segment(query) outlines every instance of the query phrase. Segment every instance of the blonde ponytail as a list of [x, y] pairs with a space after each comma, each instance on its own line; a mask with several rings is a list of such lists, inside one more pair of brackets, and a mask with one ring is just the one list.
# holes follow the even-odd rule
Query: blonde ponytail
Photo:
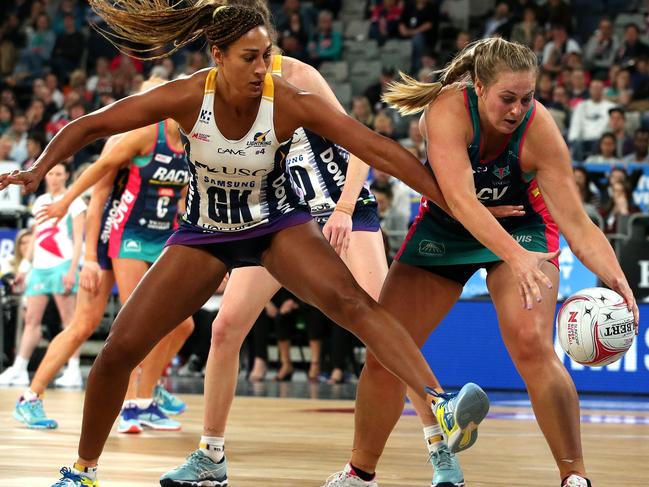
[[403, 115], [413, 115], [420, 112], [437, 98], [443, 87], [459, 81], [480, 79], [486, 86], [490, 84], [496, 79], [498, 71], [504, 68], [515, 72], [537, 69], [537, 57], [527, 46], [510, 42], [500, 38], [489, 38], [473, 42], [465, 47], [445, 68], [436, 72], [439, 76], [440, 81], [433, 83], [420, 82], [401, 72], [402, 81], [390, 83], [387, 90], [382, 99], [395, 108]]

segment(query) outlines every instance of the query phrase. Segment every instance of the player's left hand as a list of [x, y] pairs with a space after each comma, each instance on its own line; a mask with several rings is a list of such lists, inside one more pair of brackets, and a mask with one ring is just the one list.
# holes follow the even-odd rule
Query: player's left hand
[[352, 226], [352, 217], [346, 213], [334, 210], [323, 228], [323, 233], [326, 238], [339, 256], [347, 252], [351, 236]]
[[23, 192], [25, 194], [34, 192], [38, 187], [42, 179], [42, 175], [31, 169], [26, 170], [15, 170], [9, 173], [0, 174], [0, 190], [3, 190], [10, 185], [18, 185], [23, 186]]
[[512, 216], [520, 217], [525, 215], [524, 206], [522, 205], [499, 205], [501, 206], [487, 207], [488, 211], [496, 218], [514, 217]]
[[71, 294], [73, 288], [76, 280], [76, 273], [74, 269], [72, 269], [62, 277], [64, 288], [64, 294], [67, 295]]

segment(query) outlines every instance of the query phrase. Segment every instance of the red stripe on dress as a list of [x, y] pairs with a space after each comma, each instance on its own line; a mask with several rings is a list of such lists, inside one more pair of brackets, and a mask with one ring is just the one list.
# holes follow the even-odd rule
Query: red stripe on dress
[[[108, 254], [110, 258], [118, 258], [125, 226], [131, 215], [134, 206], [138, 198], [141, 187], [141, 179], [140, 170], [135, 164], [131, 164], [127, 184], [120, 200], [117, 217], [123, 216], [119, 222], [113, 219], [109, 239], [109, 245]], [[125, 201], [125, 197], [132, 196], [131, 202]], [[123, 210], [125, 205], [125, 212]]]
[[[547, 208], [535, 178], [530, 183], [527, 192], [528, 199], [534, 211], [541, 216], [545, 227], [545, 236], [547, 244], [547, 252], [553, 252], [559, 249], [559, 232], [557, 224], [554, 221]], [[559, 263], [557, 257], [551, 261], [559, 269]]]
[[423, 218], [426, 212], [425, 201], [426, 203], [426, 198], [422, 196], [420, 203], [419, 212], [413, 223], [410, 228], [399, 250], [393, 259], [398, 261], [403, 253], [407, 245], [411, 239], [416, 230], [417, 226]]

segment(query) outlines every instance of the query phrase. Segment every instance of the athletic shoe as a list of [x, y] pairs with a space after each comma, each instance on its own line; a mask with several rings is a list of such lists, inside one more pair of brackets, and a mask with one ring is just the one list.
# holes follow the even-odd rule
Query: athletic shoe
[[225, 456], [219, 464], [215, 462], [202, 451], [199, 449], [191, 453], [187, 458], [184, 464], [180, 465], [164, 475], [160, 478], [160, 485], [163, 487], [224, 487], [228, 485], [227, 472], [227, 462]]
[[321, 487], [378, 487], [376, 480], [366, 481], [357, 476], [350, 464], [347, 464], [344, 470], [331, 475], [325, 482], [325, 484]]
[[591, 487], [591, 483], [590, 480], [575, 474], [573, 474], [565, 478], [564, 478], [561, 484], [561, 487]]
[[118, 430], [119, 433], [139, 433], [143, 431], [143, 428], [138, 418], [141, 411], [137, 406], [133, 404], [122, 408], [119, 419]]
[[9, 366], [0, 376], [0, 386], [29, 386], [29, 378], [27, 370], [23, 369], [19, 369], [13, 366]]
[[60, 471], [62, 477], [51, 487], [98, 487], [99, 485], [98, 481], [91, 479], [84, 474], [75, 472], [70, 469], [66, 467], [62, 467]]
[[478, 385], [471, 383], [466, 383], [458, 393], [439, 393], [429, 388], [425, 388], [428, 393], [443, 400], [432, 405], [432, 409], [436, 416], [441, 427], [450, 451], [456, 453], [467, 449], [473, 445], [477, 439], [478, 433], [477, 429], [478, 425], [487, 415], [489, 408], [489, 401], [487, 395]]
[[449, 451], [447, 446], [445, 445], [436, 451], [430, 453], [429, 460], [434, 469], [432, 483], [432, 487], [463, 487], [465, 484], [462, 471], [455, 455]]
[[162, 385], [158, 384], [154, 390], [153, 399], [157, 404], [161, 411], [165, 413], [168, 416], [178, 415], [185, 411], [186, 407], [186, 403], [181, 400], [177, 397], [166, 390]]
[[182, 377], [200, 377], [205, 375], [202, 371], [203, 366], [203, 362], [198, 355], [192, 354], [184, 365], [178, 369], [178, 375]]
[[138, 414], [137, 419], [141, 425], [159, 431], [177, 431], [181, 429], [181, 423], [171, 419], [163, 412], [159, 408], [155, 401], [154, 401], [145, 409], [138, 408]]
[[54, 429], [58, 427], [57, 421], [46, 417], [43, 407], [43, 403], [41, 399], [25, 400], [21, 397], [17, 402], [12, 416], [17, 420], [23, 423], [28, 427], [34, 429]]
[[83, 382], [81, 373], [80, 369], [67, 367], [62, 375], [54, 381], [54, 386], [62, 388], [83, 388]]

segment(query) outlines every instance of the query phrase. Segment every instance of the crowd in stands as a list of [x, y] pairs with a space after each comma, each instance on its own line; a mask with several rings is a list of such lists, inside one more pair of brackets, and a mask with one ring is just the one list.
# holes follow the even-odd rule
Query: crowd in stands
[[[643, 173], [642, 165], [649, 167], [649, 2], [638, 0], [516, 0], [501, 1], [383, 0], [270, 0], [277, 35], [277, 43], [283, 52], [319, 68], [352, 116], [374, 130], [401, 143], [423, 162], [427, 156], [416, 118], [403, 118], [380, 99], [383, 92], [402, 70], [421, 81], [435, 81], [437, 71], [473, 40], [497, 35], [529, 46], [538, 56], [539, 72], [535, 97], [549, 109], [569, 145], [575, 164], [575, 176], [588, 212], [612, 235], [624, 231], [620, 219], [647, 209], [631, 196]], [[153, 73], [165, 79], [190, 74], [211, 64], [202, 39], [163, 59], [150, 62], [137, 61], [120, 52], [89, 24], [104, 25], [83, 0], [3, 0], [0, 4], [0, 161], [10, 161], [28, 169], [59, 130], [71, 121], [137, 91], [144, 80]], [[386, 174], [373, 171], [371, 188], [377, 198], [389, 256], [394, 256], [411, 221], [418, 196]], [[98, 141], [67, 160], [74, 174], [97, 158], [104, 141]], [[363, 75], [362, 83], [348, 82], [348, 72], [363, 64], [380, 66], [372, 78]], [[387, 55], [390, 46], [397, 46], [397, 57]], [[456, 3], [467, 7], [458, 13]], [[331, 68], [340, 66], [343, 74]]]

